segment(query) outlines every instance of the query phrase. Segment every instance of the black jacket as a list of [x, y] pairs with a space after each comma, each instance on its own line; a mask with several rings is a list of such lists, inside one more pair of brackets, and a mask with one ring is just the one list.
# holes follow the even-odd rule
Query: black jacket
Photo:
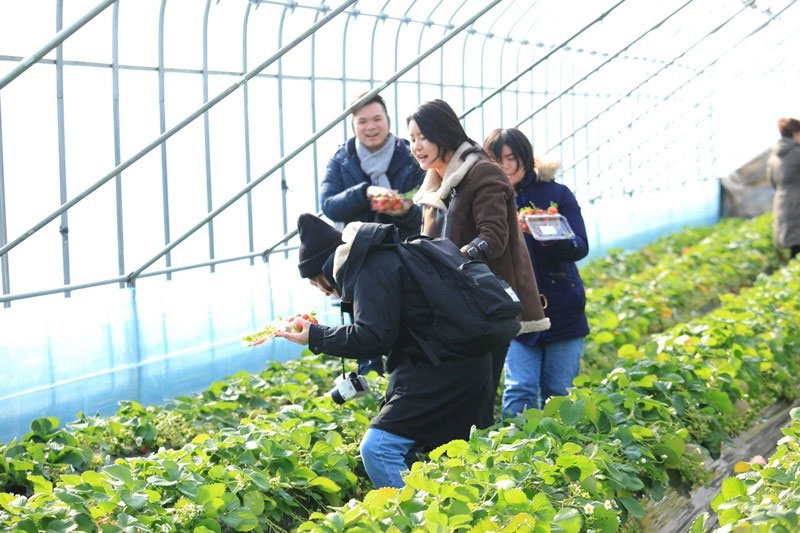
[[[355, 221], [393, 224], [398, 227], [402, 238], [418, 234], [421, 226], [421, 207], [414, 205], [404, 216], [394, 217], [372, 211], [365, 191], [371, 184], [370, 179], [361, 169], [355, 146], [355, 137], [340, 147], [328, 163], [326, 174], [321, 186], [321, 200], [323, 213], [330, 219], [336, 222], [347, 223]], [[408, 140], [396, 138], [395, 149], [386, 174], [393, 189], [401, 193], [406, 193], [420, 186], [425, 175], [411, 155]]]
[[399, 255], [386, 244], [397, 242], [396, 231], [391, 225], [363, 224], [350, 244], [345, 231], [345, 247], [350, 247], [346, 259], [336, 275], [336, 283], [344, 303], [353, 302], [354, 324], [337, 327], [311, 325], [308, 345], [312, 352], [351, 358], [368, 358], [388, 353], [387, 367], [390, 377], [381, 411], [371, 422], [370, 426], [415, 440], [429, 450], [456, 438], [467, 439], [472, 425], [483, 429], [492, 423], [491, 359], [489, 355], [479, 357], [463, 355], [444, 349], [437, 353], [442, 365], [435, 367], [412, 338], [409, 328], [425, 337], [432, 314], [419, 286], [402, 265]]

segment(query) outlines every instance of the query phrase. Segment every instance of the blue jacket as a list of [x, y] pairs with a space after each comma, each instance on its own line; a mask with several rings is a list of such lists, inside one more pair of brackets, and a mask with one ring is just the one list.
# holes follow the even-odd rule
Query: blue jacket
[[[560, 214], [566, 218], [575, 235], [573, 239], [544, 243], [537, 241], [528, 233], [523, 233], [533, 265], [540, 293], [546, 297], [548, 306], [544, 310], [551, 323], [551, 328], [537, 335], [545, 342], [556, 342], [586, 336], [589, 331], [585, 310], [586, 301], [584, 287], [575, 262], [585, 257], [589, 250], [585, 226], [577, 200], [568, 187], [553, 181], [552, 175], [537, 176], [530, 171], [516, 187], [517, 208], [532, 205], [544, 209], [548, 208], [551, 202], [556, 202]], [[536, 344], [537, 334], [525, 334], [516, 339], [526, 344]]]
[[[384, 223], [397, 225], [401, 240], [421, 232], [421, 208], [414, 204], [407, 214], [399, 217], [393, 217], [372, 211], [365, 191], [371, 184], [370, 178], [361, 170], [360, 161], [356, 152], [354, 137], [341, 146], [328, 163], [326, 174], [321, 187], [321, 200], [323, 213], [330, 219], [336, 222], [347, 223], [355, 221]], [[387, 173], [392, 188], [401, 193], [407, 192], [419, 187], [425, 175], [411, 154], [408, 140], [397, 138], [395, 148]]]

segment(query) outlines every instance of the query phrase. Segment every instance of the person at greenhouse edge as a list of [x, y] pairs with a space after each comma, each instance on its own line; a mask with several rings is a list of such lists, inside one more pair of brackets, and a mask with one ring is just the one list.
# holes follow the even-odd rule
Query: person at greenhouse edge
[[794, 118], [783, 118], [778, 121], [778, 128], [782, 138], [774, 146], [767, 162], [767, 177], [776, 190], [773, 202], [774, 228], [774, 238], [776, 246], [790, 248], [790, 257], [795, 257], [800, 251], [800, 121]]
[[586, 297], [583, 284], [575, 262], [585, 257], [589, 250], [585, 227], [580, 208], [575, 197], [567, 187], [554, 181], [558, 165], [534, 160], [532, 146], [526, 136], [516, 128], [493, 130], [485, 141], [484, 148], [504, 170], [515, 191], [517, 208], [534, 206], [545, 209], [555, 202], [559, 213], [566, 218], [575, 235], [570, 239], [539, 242], [527, 231], [524, 235], [539, 289], [546, 300], [545, 314], [550, 320], [551, 328], [537, 335], [524, 334], [511, 341], [505, 364], [505, 381], [502, 404], [503, 416], [513, 416], [530, 407], [541, 408], [549, 397], [566, 394], [579, 370], [584, 338], [589, 332], [585, 308]]
[[[390, 125], [385, 101], [377, 95], [353, 111], [351, 124], [354, 136], [341, 146], [329, 161], [321, 187], [321, 203], [323, 213], [331, 220], [342, 225], [355, 221], [388, 223], [396, 226], [402, 238], [418, 234], [421, 222], [421, 210], [406, 200], [398, 210], [372, 211], [372, 197], [392, 191], [406, 193], [420, 187], [424, 174], [410, 153], [408, 140], [398, 138], [389, 132]], [[359, 374], [367, 374], [371, 369], [383, 374], [383, 357], [378, 355], [375, 359], [359, 361]], [[354, 99], [359, 101], [363, 93]]]
[[489, 355], [467, 356], [442, 343], [437, 352], [440, 363], [437, 367], [426, 356], [413, 335], [429, 336], [431, 309], [419, 285], [404, 266], [398, 253], [381, 245], [397, 242], [396, 229], [390, 225], [358, 222], [349, 224], [341, 233], [314, 215], [304, 214], [297, 220], [300, 240], [299, 265], [300, 275], [326, 294], [337, 294], [353, 306], [354, 324], [335, 327], [313, 324], [301, 319], [296, 321], [304, 328], [300, 333], [279, 332], [277, 335], [302, 345], [307, 344], [311, 352], [353, 358], [388, 352], [387, 365], [390, 377], [380, 412], [370, 423], [360, 445], [361, 455], [367, 473], [375, 488], [404, 486], [401, 473], [409, 468], [418, 450], [429, 450], [455, 439], [468, 439], [471, 427], [486, 428], [492, 423], [491, 359]]
[[[532, 265], [520, 230], [517, 223], [514, 193], [504, 173], [477, 144], [467, 136], [455, 112], [446, 102], [437, 99], [421, 104], [407, 119], [412, 153], [427, 174], [413, 201], [423, 207], [423, 235], [431, 237], [446, 237], [455, 243], [468, 258], [485, 261], [494, 273], [510, 285], [523, 304], [521, 333], [537, 334], [551, 325], [544, 313]], [[504, 346], [492, 354], [494, 395], [497, 391], [508, 347]]]

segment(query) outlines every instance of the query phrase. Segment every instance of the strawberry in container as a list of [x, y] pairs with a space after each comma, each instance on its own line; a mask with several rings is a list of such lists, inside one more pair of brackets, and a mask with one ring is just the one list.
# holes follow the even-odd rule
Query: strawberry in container
[[573, 232], [565, 217], [559, 214], [558, 210], [558, 206], [555, 202], [551, 202], [550, 206], [545, 210], [531, 204], [531, 207], [523, 207], [518, 212], [518, 223], [523, 232], [531, 234], [534, 239], [541, 242], [568, 239], [573, 237]]
[[242, 345], [248, 347], [256, 346], [265, 342], [273, 338], [276, 332], [281, 331], [294, 333], [298, 333], [302, 331], [302, 326], [296, 321], [299, 317], [314, 324], [318, 324], [315, 312], [312, 311], [306, 314], [297, 314], [291, 317], [284, 319], [279, 317], [277, 320], [272, 321], [267, 324], [260, 330], [242, 337]]

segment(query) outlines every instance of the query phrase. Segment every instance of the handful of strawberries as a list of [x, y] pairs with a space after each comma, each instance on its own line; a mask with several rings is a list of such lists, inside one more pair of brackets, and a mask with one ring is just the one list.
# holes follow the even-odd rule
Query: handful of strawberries
[[517, 218], [518, 224], [521, 230], [526, 233], [530, 233], [530, 230], [527, 224], [526, 219], [527, 216], [536, 215], [553, 215], [558, 214], [558, 206], [556, 202], [551, 202], [549, 207], [545, 210], [538, 207], [535, 204], [531, 203], [530, 207], [526, 206], [519, 209], [517, 213]]
[[389, 192], [387, 193], [378, 193], [371, 198], [371, 210], [380, 212], [400, 210], [406, 200], [400, 194], [393, 192]]
[[260, 330], [251, 334], [242, 337], [242, 345], [249, 347], [259, 345], [274, 337], [276, 332], [281, 331], [291, 333], [299, 333], [303, 330], [302, 325], [296, 322], [299, 317], [314, 324], [318, 324], [315, 313], [316, 312], [312, 311], [307, 314], [298, 314], [288, 318], [271, 321]]

